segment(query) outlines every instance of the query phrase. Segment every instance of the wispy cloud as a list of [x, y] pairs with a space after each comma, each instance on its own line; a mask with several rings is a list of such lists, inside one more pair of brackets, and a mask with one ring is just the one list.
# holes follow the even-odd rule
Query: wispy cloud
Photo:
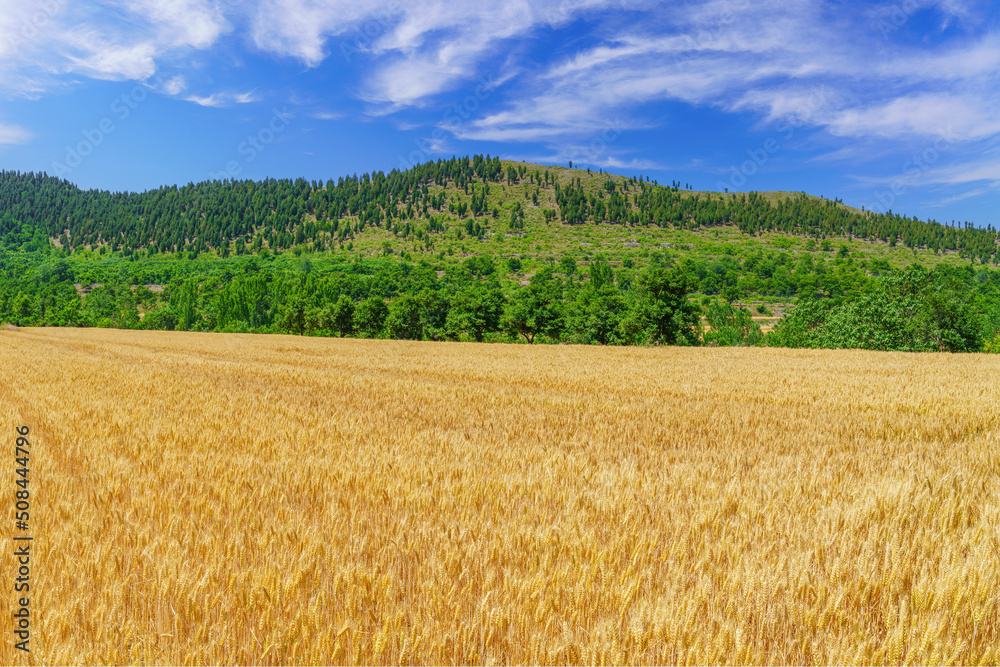
[[33, 135], [31, 132], [17, 125], [0, 123], [0, 146], [25, 144], [32, 139]]
[[189, 52], [211, 48], [223, 34], [232, 29], [218, 0], [108, 0], [80, 3], [63, 0], [45, 0], [38, 3], [8, 3], [0, 17], [0, 90], [14, 95], [37, 95], [82, 77], [107, 80], [145, 80], [157, 73], [160, 61], [181, 58]]
[[253, 26], [254, 41], [259, 48], [300, 59], [309, 66], [316, 66], [330, 55], [328, 40], [341, 37], [348, 45], [356, 43], [378, 64], [361, 91], [366, 101], [388, 106], [390, 110], [422, 105], [428, 99], [452, 88], [462, 81], [473, 79], [485, 61], [502, 53], [502, 44], [511, 39], [528, 36], [536, 29], [561, 25], [586, 11], [614, 4], [609, 0], [583, 0], [552, 2], [529, 2], [525, 0], [485, 0], [475, 3], [456, 3], [443, 0], [416, 0], [404, 3], [397, 0], [376, 0], [372, 2], [344, 2], [340, 0], [262, 0], [257, 9]]
[[220, 92], [205, 96], [192, 95], [185, 98], [186, 100], [205, 107], [227, 107], [239, 104], [245, 104], [260, 101], [261, 98], [253, 91], [237, 93]]
[[960, 92], [952, 93], [938, 92], [900, 96], [885, 102], [879, 101], [867, 106], [837, 110], [825, 115], [825, 127], [833, 134], [845, 136], [867, 136], [872, 135], [881, 137], [930, 136], [949, 130], [966, 140], [988, 137], [1000, 132], [1000, 115], [995, 101], [978, 96]]
[[961, 201], [978, 197], [996, 190], [998, 188], [994, 187], [990, 187], [980, 188], [963, 192], [953, 196], [946, 197], [929, 205], [935, 207], [942, 207]]
[[989, 183], [994, 186], [1000, 186], [1000, 159], [993, 158], [978, 160], [971, 159], [966, 162], [948, 167], [929, 174], [928, 181], [947, 184], [962, 184], [984, 182]]
[[318, 120], [331, 121], [339, 120], [344, 118], [346, 114], [327, 111], [318, 111], [310, 114], [310, 118], [311, 117]]
[[179, 74], [163, 82], [160, 87], [160, 91], [169, 96], [176, 96], [182, 93], [187, 88], [187, 84], [185, 78]]

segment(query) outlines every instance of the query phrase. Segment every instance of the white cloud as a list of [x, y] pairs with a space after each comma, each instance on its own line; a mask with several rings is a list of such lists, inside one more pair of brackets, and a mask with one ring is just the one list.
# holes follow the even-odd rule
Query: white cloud
[[[625, 116], [626, 127], [642, 123], [633, 111], [647, 103], [670, 100], [713, 106], [729, 112], [751, 111], [759, 114], [763, 123], [786, 123], [822, 129], [835, 136], [858, 138], [931, 137], [947, 129], [964, 140], [982, 139], [1000, 132], [1000, 93], [995, 84], [995, 72], [1000, 66], [1000, 41], [994, 33], [933, 49], [893, 44], [887, 49], [873, 23], [853, 26], [850, 16], [817, 2], [750, 3], [745, 0], [718, 0], [695, 4], [683, 4], [644, 25], [634, 25], [550, 66], [512, 94], [521, 98], [458, 129], [459, 135], [467, 139], [502, 141], [542, 141], [595, 132], [610, 115]], [[965, 2], [934, 3], [948, 16], [969, 16]]]
[[[363, 90], [363, 99], [393, 109], [422, 104], [429, 98], [454, 87], [458, 82], [474, 78], [479, 68], [487, 59], [498, 55], [504, 42], [516, 37], [524, 37], [540, 27], [562, 25], [583, 12], [611, 4], [611, 0], [590, 0], [535, 2], [527, 0], [484, 0], [474, 3], [457, 3], [444, 0], [415, 0], [404, 3], [397, 0], [362, 2], [331, 0], [261, 0], [253, 24], [253, 36], [258, 48], [299, 59], [309, 66], [315, 66], [327, 58], [342, 58], [346, 65], [354, 64], [359, 53], [376, 60], [375, 70]], [[328, 45], [329, 38], [337, 38], [340, 45]]]
[[[257, 6], [253, 20], [252, 35], [257, 46], [263, 50], [281, 55], [295, 57], [312, 67], [319, 65], [326, 57], [325, 45], [328, 37], [339, 35], [368, 16], [387, 16], [398, 4], [394, 2], [369, 2], [330, 0], [262, 0]], [[365, 27], [378, 35], [385, 29], [377, 24]]]
[[979, 139], [991, 136], [1000, 132], [1000, 119], [997, 108], [984, 108], [991, 101], [960, 93], [945, 93], [941, 92], [901, 96], [886, 102], [864, 107], [843, 109], [828, 115], [827, 128], [833, 134], [845, 136], [877, 136], [884, 137], [952, 135], [961, 140]]
[[150, 27], [150, 33], [156, 37], [156, 42], [173, 48], [186, 47], [197, 49], [205, 49], [211, 47], [221, 35], [231, 27], [218, 2], [199, 0], [117, 0], [116, 4], [121, 10], [145, 19], [145, 24]]
[[17, 125], [13, 125], [0, 123], [0, 146], [25, 144], [33, 138], [33, 134], [27, 130]]
[[327, 111], [319, 111], [311, 114], [310, 113], [310, 117], [320, 120], [331, 121], [339, 120], [345, 118], [345, 114]]
[[960, 184], [984, 182], [1000, 185], [1000, 160], [993, 158], [991, 159], [979, 160], [971, 159], [965, 162], [951, 166], [929, 174], [927, 181], [931, 182], [955, 185]]
[[144, 80], [156, 74], [160, 61], [183, 57], [188, 52], [209, 48], [232, 27], [225, 17], [220, 0], [108, 0], [79, 3], [68, 0], [43, 0], [37, 3], [8, 3], [0, 17], [0, 91], [16, 95], [35, 95], [64, 85], [79, 76], [109, 80]]
[[64, 57], [63, 61], [66, 71], [77, 73], [96, 79], [119, 80], [142, 80], [153, 76], [156, 71], [155, 57], [156, 51], [153, 44], [145, 42], [131, 44], [109, 43], [107, 37], [95, 31], [68, 33], [63, 42]]
[[162, 92], [170, 96], [177, 96], [185, 90], [187, 86], [185, 78], [180, 75], [176, 75], [161, 84], [160, 89]]
[[965, 191], [955, 195], [944, 198], [932, 205], [933, 206], [940, 207], [968, 199], [975, 198], [993, 191], [997, 188], [994, 187], [989, 187], [985, 188], [979, 188], [969, 191]]
[[202, 106], [216, 108], [256, 102], [262, 99], [253, 91], [239, 93], [216, 93], [206, 96], [200, 96], [192, 95], [185, 98], [186, 100]]

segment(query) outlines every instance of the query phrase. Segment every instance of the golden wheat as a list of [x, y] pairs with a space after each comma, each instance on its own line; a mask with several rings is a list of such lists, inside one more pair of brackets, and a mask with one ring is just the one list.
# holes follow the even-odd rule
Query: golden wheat
[[[32, 428], [33, 651], [28, 659], [3, 640], [0, 664], [50, 663], [699, 664], [1000, 663], [1000, 435], [997, 357], [752, 349], [641, 349], [440, 344], [208, 334], [28, 329], [0, 333], [0, 416], [10, 437], [7, 482], [13, 487], [13, 427], [24, 423]], [[0, 578], [12, 578], [13, 503], [7, 502]]]

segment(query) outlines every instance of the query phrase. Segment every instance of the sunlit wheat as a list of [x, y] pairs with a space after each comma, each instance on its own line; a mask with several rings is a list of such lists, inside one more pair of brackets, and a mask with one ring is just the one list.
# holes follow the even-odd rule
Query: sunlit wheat
[[[26, 329], [0, 332], [0, 416], [9, 436], [24, 423], [33, 433], [33, 663], [361, 663], [860, 664], [1000, 664], [1000, 424], [998, 418], [999, 357], [741, 349], [646, 349], [415, 343], [208, 334]], [[6, 501], [0, 577], [11, 578], [13, 503]], [[0, 664], [25, 664], [7, 638], [0, 645]]]

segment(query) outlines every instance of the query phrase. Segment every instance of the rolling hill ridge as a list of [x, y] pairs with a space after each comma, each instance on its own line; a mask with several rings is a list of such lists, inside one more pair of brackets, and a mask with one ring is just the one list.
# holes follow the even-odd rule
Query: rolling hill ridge
[[940, 253], [950, 252], [985, 263], [996, 262], [998, 237], [992, 226], [983, 229], [967, 224], [952, 226], [903, 216], [858, 211], [840, 203], [798, 193], [710, 193], [685, 190], [678, 181], [666, 187], [642, 179], [567, 168], [508, 162], [492, 156], [477, 156], [427, 163], [406, 171], [357, 175], [323, 182], [305, 180], [217, 181], [160, 188], [139, 194], [80, 190], [68, 182], [41, 174], [0, 172], [0, 216], [44, 230], [54, 243], [71, 250], [106, 247], [112, 251], [213, 253], [223, 256], [266, 249], [279, 252], [298, 247], [314, 251], [341, 249], [367, 232], [382, 231], [380, 241], [418, 252], [432, 249], [451, 238], [497, 241], [487, 250], [503, 252], [503, 238], [523, 235], [525, 228], [547, 225], [565, 229], [587, 224], [612, 225], [630, 229], [702, 230], [730, 225], [749, 235], [777, 232], [816, 238], [842, 237]]

